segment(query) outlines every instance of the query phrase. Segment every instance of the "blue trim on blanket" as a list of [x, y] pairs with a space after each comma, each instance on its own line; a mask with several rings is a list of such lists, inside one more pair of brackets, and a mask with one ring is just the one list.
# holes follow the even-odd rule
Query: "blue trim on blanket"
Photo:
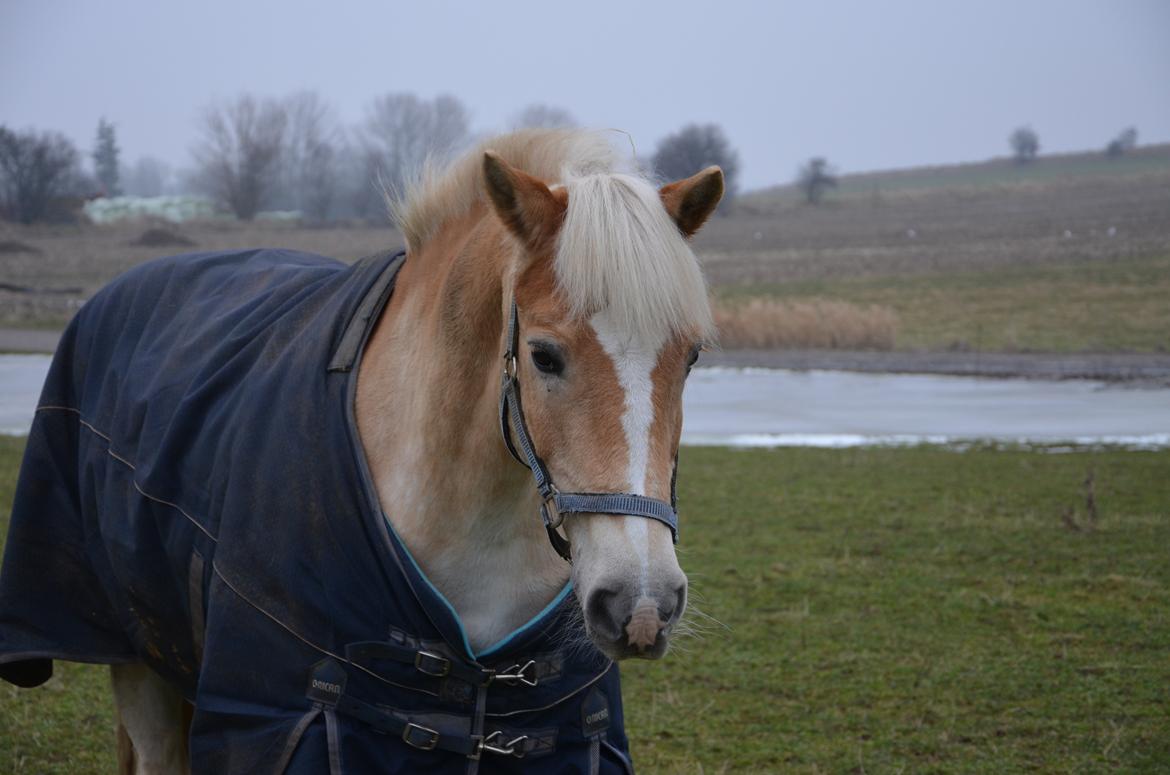
[[526, 623], [476, 655], [477, 659], [486, 657], [501, 650], [512, 641], [523, 634], [547, 616], [562, 603], [572, 590], [573, 584], [570, 579], [554, 599], [542, 610]]
[[461, 618], [452, 604], [432, 582], [421, 568], [406, 545], [397, 532], [389, 518], [384, 515], [385, 521], [398, 546], [411, 564], [414, 570], [435, 596], [447, 609], [458, 629], [466, 653], [472, 660], [479, 660], [503, 649], [506, 645], [541, 621], [554, 611], [572, 590], [573, 584], [570, 579], [553, 600], [531, 619], [482, 651], [477, 653], [472, 649]]

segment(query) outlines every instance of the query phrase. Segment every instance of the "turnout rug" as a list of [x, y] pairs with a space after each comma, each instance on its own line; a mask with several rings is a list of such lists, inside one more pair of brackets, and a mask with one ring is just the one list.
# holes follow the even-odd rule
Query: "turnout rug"
[[352, 412], [357, 368], [366, 339], [391, 293], [402, 253], [378, 255], [349, 266], [319, 256], [278, 250], [188, 254], [147, 263], [123, 275], [92, 298], [69, 325], [56, 352], [30, 434], [17, 488], [0, 582], [0, 678], [31, 687], [48, 680], [54, 659], [103, 663], [145, 661], [195, 703], [190, 755], [196, 773], [626, 772], [630, 770], [617, 667], [591, 647], [563, 648], [559, 638], [575, 603], [568, 587], [527, 625], [480, 653], [473, 653], [455, 611], [426, 578], [383, 514], [366, 467]]

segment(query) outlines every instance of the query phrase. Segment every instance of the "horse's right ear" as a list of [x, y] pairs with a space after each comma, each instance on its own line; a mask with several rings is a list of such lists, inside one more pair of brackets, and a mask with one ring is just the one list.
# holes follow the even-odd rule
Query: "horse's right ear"
[[566, 205], [562, 197], [556, 196], [543, 181], [512, 167], [491, 150], [484, 153], [483, 168], [485, 187], [494, 210], [511, 232], [517, 236], [530, 253], [535, 255], [551, 249], [564, 217]]

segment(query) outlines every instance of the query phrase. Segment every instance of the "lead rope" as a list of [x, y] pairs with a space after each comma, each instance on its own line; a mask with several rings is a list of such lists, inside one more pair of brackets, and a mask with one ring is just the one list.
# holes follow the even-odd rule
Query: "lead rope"
[[[558, 530], [567, 514], [586, 513], [642, 517], [657, 520], [670, 528], [674, 542], [678, 543], [678, 531], [675, 487], [677, 472], [677, 453], [672, 472], [670, 504], [642, 495], [623, 493], [561, 493], [556, 487], [543, 461], [536, 452], [526, 425], [521, 401], [517, 357], [519, 346], [518, 309], [513, 299], [510, 312], [502, 372], [499, 416], [501, 432], [505, 445], [512, 457], [531, 471], [541, 500], [541, 517], [554, 550], [566, 561], [571, 562], [571, 544]], [[511, 440], [514, 432], [516, 443]]]

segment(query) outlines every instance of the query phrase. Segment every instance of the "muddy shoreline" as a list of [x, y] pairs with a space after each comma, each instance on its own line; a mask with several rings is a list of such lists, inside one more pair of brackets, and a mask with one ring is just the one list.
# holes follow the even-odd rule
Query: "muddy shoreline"
[[1049, 379], [1089, 379], [1163, 387], [1170, 386], [1170, 354], [1150, 353], [1004, 353], [808, 350], [730, 350], [705, 353], [700, 360], [703, 366], [753, 367], [800, 370], [827, 370], [881, 373], [928, 374], [1006, 378]]
[[0, 328], [0, 353], [52, 353], [55, 349], [61, 332], [52, 330], [9, 328]]
[[[1152, 353], [1076, 353], [1070, 354], [811, 350], [728, 350], [705, 353], [701, 359], [702, 366], [751, 367], [797, 370], [821, 370], [875, 373], [901, 373], [1039, 379], [1089, 379], [1170, 388], [1170, 354]], [[17, 353], [52, 353], [61, 333], [38, 329], [0, 328], [0, 352]]]

